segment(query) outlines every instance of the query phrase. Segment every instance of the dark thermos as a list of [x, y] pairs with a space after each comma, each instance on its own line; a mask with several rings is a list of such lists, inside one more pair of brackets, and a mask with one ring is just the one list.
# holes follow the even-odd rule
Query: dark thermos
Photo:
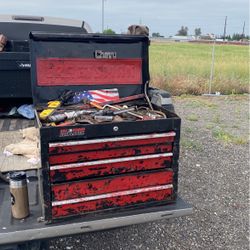
[[29, 214], [29, 204], [28, 193], [27, 184], [26, 173], [22, 171], [18, 172], [14, 172], [10, 174], [10, 184], [11, 204], [12, 216], [17, 219], [22, 219], [28, 216]]

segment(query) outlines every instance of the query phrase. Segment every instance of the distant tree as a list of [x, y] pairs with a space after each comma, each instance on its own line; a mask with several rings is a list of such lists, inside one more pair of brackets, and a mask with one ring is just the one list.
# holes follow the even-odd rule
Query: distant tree
[[182, 26], [180, 30], [178, 31], [177, 35], [182, 36], [187, 36], [188, 34], [188, 27], [186, 27]]
[[152, 37], [161, 37], [160, 33], [158, 32], [156, 33], [155, 31], [153, 34], [152, 32]]
[[245, 38], [244, 35], [238, 33], [234, 33], [232, 36], [232, 40], [237, 41], [241, 40], [241, 39]]
[[202, 34], [201, 29], [202, 28], [195, 28], [194, 33], [195, 31], [195, 36], [200, 36]]
[[113, 30], [109, 28], [105, 30], [104, 29], [103, 34], [107, 34], [111, 35], [116, 34], [114, 30], [113, 32]]

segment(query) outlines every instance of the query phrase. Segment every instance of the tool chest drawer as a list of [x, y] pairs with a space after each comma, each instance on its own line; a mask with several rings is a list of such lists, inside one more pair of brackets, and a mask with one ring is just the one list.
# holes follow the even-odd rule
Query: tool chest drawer
[[58, 182], [78, 179], [82, 178], [102, 176], [132, 172], [148, 170], [166, 168], [171, 166], [172, 153], [165, 153], [161, 154], [156, 154], [139, 156], [118, 158], [112, 159], [93, 161], [88, 162], [59, 165], [50, 166], [50, 178], [51, 182]]
[[174, 142], [175, 132], [170, 132], [166, 133], [158, 133], [148, 134], [133, 136], [128, 136], [112, 138], [106, 138], [90, 140], [75, 141], [71, 141], [58, 143], [49, 143], [49, 153], [54, 153], [58, 154], [63, 153], [83, 151], [92, 150], [96, 150], [111, 149], [115, 148], [135, 146], [152, 144], [153, 145], [158, 144], [169, 143]]
[[135, 204], [139, 204], [147, 202], [155, 202], [165, 200], [172, 200], [173, 190], [173, 172], [171, 169], [158, 171], [140, 172], [135, 174], [117, 175], [100, 179], [101, 178], [65, 183], [61, 183], [52, 185], [52, 215], [54, 218], [95, 211], [127, 206]]
[[56, 164], [70, 163], [77, 162], [90, 161], [102, 159], [106, 159], [138, 155], [142, 155], [158, 153], [171, 152], [172, 150], [172, 144], [175, 134], [173, 131], [172, 133], [154, 134], [149, 135], [133, 136], [124, 137], [116, 138], [106, 138], [94, 140], [89, 140], [76, 142], [58, 143], [53, 143], [49, 145], [50, 156], [49, 157], [49, 162], [51, 165]]
[[48, 143], [49, 178], [51, 197], [51, 213], [52, 219], [58, 219], [70, 216], [108, 209], [114, 209], [147, 203], [166, 202], [173, 201], [174, 197], [174, 172], [172, 168], [173, 146], [176, 134], [173, 130], [169, 132], [111, 137], [99, 139], [90, 139]]
[[58, 143], [50, 143], [49, 146], [50, 177], [52, 182], [62, 181], [88, 177], [100, 176], [145, 170], [158, 169], [171, 166], [172, 150], [172, 146], [176, 132], [170, 132], [168, 133], [157, 133], [145, 135], [119, 137], [66, 142]]

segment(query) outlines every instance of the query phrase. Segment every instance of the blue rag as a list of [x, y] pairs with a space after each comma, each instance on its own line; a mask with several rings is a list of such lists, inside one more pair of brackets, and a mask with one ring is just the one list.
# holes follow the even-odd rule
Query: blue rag
[[34, 119], [35, 115], [34, 110], [34, 108], [32, 104], [28, 105], [29, 104], [23, 104], [25, 105], [21, 105], [17, 110], [18, 113], [24, 117], [28, 119]]

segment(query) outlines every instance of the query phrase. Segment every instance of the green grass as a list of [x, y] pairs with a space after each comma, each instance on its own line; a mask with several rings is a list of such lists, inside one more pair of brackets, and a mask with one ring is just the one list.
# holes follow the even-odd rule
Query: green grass
[[217, 124], [221, 123], [220, 115], [219, 114], [215, 114], [212, 119], [212, 122], [216, 124]]
[[191, 134], [196, 131], [195, 130], [194, 128], [186, 127], [184, 129], [186, 133]]
[[219, 127], [217, 127], [212, 130], [212, 134], [214, 137], [215, 138], [225, 143], [226, 144], [231, 143], [240, 145], [247, 144], [248, 141], [247, 138], [243, 138], [241, 137], [235, 136], [229, 133], [223, 129]]
[[206, 129], [210, 130], [210, 129], [214, 128], [214, 125], [210, 123], [209, 122], [206, 126]]
[[202, 151], [203, 149], [203, 148], [200, 142], [196, 141], [183, 137], [181, 139], [181, 146], [187, 149], [192, 149], [198, 151]]
[[[150, 71], [153, 85], [166, 89], [175, 95], [188, 94], [200, 94], [208, 92], [208, 85], [210, 73], [211, 60], [212, 44], [206, 44], [174, 43], [152, 43], [150, 47]], [[248, 46], [224, 45], [216, 45], [215, 50], [215, 74], [212, 87], [212, 91], [219, 91], [224, 94], [232, 94], [249, 93], [249, 69]]]
[[189, 101], [186, 105], [187, 107], [196, 108], [209, 108], [214, 109], [218, 108], [218, 105], [215, 104], [210, 101], [209, 101], [205, 99], [201, 100], [202, 99], [195, 99], [191, 97]]
[[192, 121], [198, 121], [198, 117], [199, 119], [198, 115], [194, 114], [189, 114], [186, 118], [187, 120]]

